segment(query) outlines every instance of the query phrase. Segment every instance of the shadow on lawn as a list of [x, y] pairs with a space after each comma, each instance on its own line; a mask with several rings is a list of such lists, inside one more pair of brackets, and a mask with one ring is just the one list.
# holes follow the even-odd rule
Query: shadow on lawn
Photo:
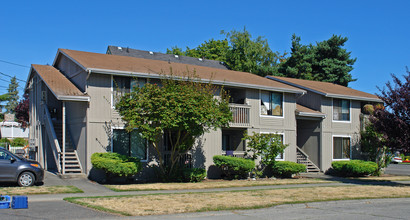
[[328, 180], [333, 181], [337, 181], [348, 184], [361, 185], [366, 185], [385, 186], [410, 186], [410, 181], [407, 181], [407, 183], [400, 183], [401, 181], [381, 180], [361, 179], [352, 177], [348, 178], [344, 177], [333, 176], [329, 176], [325, 179]]

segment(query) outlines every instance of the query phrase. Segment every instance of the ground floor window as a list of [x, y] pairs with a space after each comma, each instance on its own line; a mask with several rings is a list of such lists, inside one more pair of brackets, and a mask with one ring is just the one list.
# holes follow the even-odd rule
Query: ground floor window
[[[283, 160], [284, 158], [284, 153], [279, 153], [275, 159], [278, 160]], [[283, 144], [284, 141], [283, 134], [278, 134], [282, 144]]]
[[141, 160], [147, 160], [147, 141], [141, 137], [141, 135], [137, 132], [136, 131], [128, 132], [124, 129], [113, 129], [112, 146], [112, 151], [121, 154], [138, 158]]
[[333, 159], [350, 159], [351, 157], [351, 148], [350, 137], [333, 137]]

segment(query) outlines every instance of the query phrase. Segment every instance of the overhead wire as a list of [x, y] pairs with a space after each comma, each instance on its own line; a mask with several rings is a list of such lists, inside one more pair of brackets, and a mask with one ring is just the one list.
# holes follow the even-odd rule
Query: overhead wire
[[20, 64], [15, 63], [3, 60], [0, 60], [0, 62], [3, 62], [9, 64], [18, 66], [28, 68], [29, 68], [31, 67]]

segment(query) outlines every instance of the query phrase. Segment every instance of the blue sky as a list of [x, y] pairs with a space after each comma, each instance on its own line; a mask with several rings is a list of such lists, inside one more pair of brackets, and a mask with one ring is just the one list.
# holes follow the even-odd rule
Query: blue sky
[[[290, 52], [291, 38], [293, 33], [301, 37], [303, 45], [328, 39], [334, 34], [349, 37], [345, 47], [357, 60], [351, 73], [357, 81], [349, 84], [349, 87], [371, 93], [378, 93], [376, 86], [383, 87], [386, 82], [391, 79], [390, 74], [404, 75], [406, 66], [410, 66], [410, 17], [408, 13], [410, 1], [370, 1], [366, 0], [328, 1], [323, 0], [301, 1], [148, 1], [144, 0], [136, 1], [17, 1], [2, 2], [0, 16], [0, 72], [25, 80], [29, 72], [28, 68], [8, 64], [1, 61], [5, 61], [27, 66], [33, 64], [52, 64], [57, 49], [61, 48], [104, 53], [108, 45], [114, 45], [158, 52], [165, 52], [167, 48], [174, 46], [184, 47], [188, 46], [192, 48], [211, 38], [222, 39], [221, 30], [229, 31], [233, 29], [240, 30], [245, 26], [254, 37], [263, 36], [267, 39], [272, 50], [282, 52]], [[0, 74], [0, 94], [5, 93], [9, 78]], [[22, 88], [25, 82], [20, 82]]]

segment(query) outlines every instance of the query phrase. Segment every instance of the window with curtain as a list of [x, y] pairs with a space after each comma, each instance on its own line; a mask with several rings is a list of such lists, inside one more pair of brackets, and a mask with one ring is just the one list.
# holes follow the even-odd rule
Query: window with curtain
[[350, 138], [348, 137], [333, 137], [333, 159], [350, 159], [351, 157], [351, 151]]
[[128, 132], [124, 129], [113, 129], [112, 145], [113, 145], [112, 151], [117, 153], [138, 158], [141, 160], [147, 160], [147, 141], [141, 137], [141, 134], [136, 131]]
[[342, 121], [350, 121], [350, 100], [340, 99], [333, 99], [333, 120]]
[[283, 116], [283, 93], [275, 92], [261, 92], [261, 115]]

